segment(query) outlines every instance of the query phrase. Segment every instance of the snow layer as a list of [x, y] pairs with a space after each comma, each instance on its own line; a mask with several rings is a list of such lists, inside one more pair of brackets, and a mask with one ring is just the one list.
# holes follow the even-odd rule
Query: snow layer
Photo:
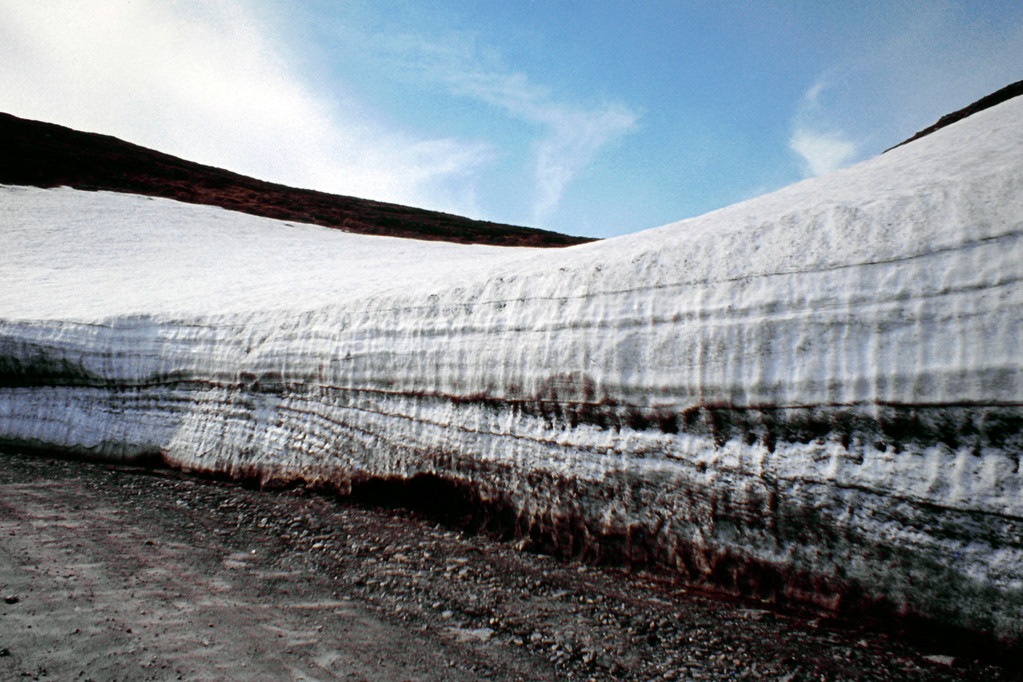
[[1023, 102], [1020, 97], [863, 164], [704, 216], [621, 238], [556, 251], [474, 247], [363, 236], [137, 196], [0, 186], [0, 440], [120, 458], [157, 453], [175, 466], [276, 480], [302, 479], [346, 490], [363, 480], [427, 475], [464, 486], [522, 534], [586, 558], [658, 563], [725, 590], [853, 608], [876, 606], [993, 634], [1012, 643], [1023, 641], [1023, 286]]

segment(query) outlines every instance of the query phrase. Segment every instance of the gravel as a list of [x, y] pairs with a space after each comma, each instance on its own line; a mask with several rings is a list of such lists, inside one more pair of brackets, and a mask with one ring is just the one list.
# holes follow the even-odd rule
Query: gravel
[[[665, 575], [580, 564], [522, 550], [528, 543], [499, 540], [483, 532], [472, 532], [465, 518], [443, 518], [395, 508], [358, 505], [302, 488], [272, 491], [252, 489], [233, 482], [196, 478], [178, 472], [55, 459], [8, 451], [0, 454], [0, 482], [75, 479], [110, 504], [130, 510], [135, 520], [153, 526], [153, 543], [173, 541], [222, 548], [223, 556], [251, 556], [267, 590], [273, 589], [273, 575], [310, 574], [309, 590], [329, 591], [331, 598], [349, 601], [408, 632], [456, 652], [448, 665], [483, 680], [528, 675], [536, 679], [622, 680], [721, 680], [770, 678], [780, 680], [985, 680], [1020, 679], [1021, 670], [1012, 659], [950, 639], [928, 639], [875, 622], [844, 620], [809, 611], [783, 610], [758, 602], [722, 598], [690, 590]], [[0, 615], [0, 656], [9, 656], [3, 619]], [[5, 603], [15, 605], [20, 598], [0, 584]]]

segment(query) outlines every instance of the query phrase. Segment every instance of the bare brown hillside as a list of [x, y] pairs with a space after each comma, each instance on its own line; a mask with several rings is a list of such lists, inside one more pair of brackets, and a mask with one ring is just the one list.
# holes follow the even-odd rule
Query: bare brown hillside
[[438, 212], [274, 184], [155, 151], [109, 136], [84, 132], [49, 123], [27, 120], [0, 112], [0, 138], [3, 142], [3, 152], [0, 156], [0, 184], [29, 185], [43, 187], [68, 186], [85, 190], [105, 190], [163, 197], [191, 203], [212, 205], [260, 216], [316, 224], [357, 233], [429, 240], [509, 246], [560, 247], [593, 241], [543, 230], [474, 220]]
[[909, 138], [887, 150], [893, 149], [926, 136], [940, 129], [974, 114], [1013, 98], [1023, 95], [1023, 80], [1011, 84], [972, 103], [961, 109], [943, 116], [935, 123], [921, 130]]

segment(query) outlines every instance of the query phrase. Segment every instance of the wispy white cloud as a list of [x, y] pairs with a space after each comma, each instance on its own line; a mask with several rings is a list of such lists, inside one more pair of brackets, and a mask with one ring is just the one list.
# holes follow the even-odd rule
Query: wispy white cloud
[[535, 167], [538, 194], [534, 207], [535, 220], [540, 223], [557, 205], [566, 187], [576, 175], [597, 157], [600, 150], [615, 139], [636, 128], [636, 114], [621, 105], [611, 105], [603, 109], [591, 111], [558, 110], [545, 121], [549, 133], [534, 145]]
[[506, 67], [497, 53], [479, 46], [476, 36], [462, 31], [445, 36], [443, 40], [408, 34], [379, 36], [373, 42], [374, 49], [386, 54], [393, 68], [408, 77], [440, 84], [453, 95], [468, 98], [495, 107], [511, 117], [537, 127], [538, 136], [532, 147], [535, 194], [533, 201], [533, 220], [540, 224], [556, 209], [567, 187], [577, 175], [593, 162], [605, 147], [638, 127], [639, 113], [619, 102], [603, 102], [587, 105], [564, 100], [526, 74]]
[[811, 177], [831, 172], [845, 166], [855, 157], [857, 150], [856, 145], [844, 139], [840, 133], [820, 133], [805, 129], [797, 129], [790, 139], [790, 148], [801, 157], [804, 168], [804, 175]]
[[52, 0], [41, 3], [0, 0], [0, 111], [114, 135], [187, 158], [284, 183], [459, 212], [473, 212], [471, 173], [495, 158], [490, 144], [451, 138], [434, 139], [386, 129], [344, 91], [316, 92], [288, 60], [270, 29], [244, 4], [236, 0], [167, 2], [159, 0], [136, 0], [130, 3], [95, 0]]
[[831, 172], [849, 164], [857, 155], [859, 151], [858, 145], [848, 139], [847, 135], [828, 121], [821, 101], [823, 93], [830, 87], [826, 78], [820, 78], [804, 93], [793, 122], [793, 131], [789, 139], [789, 148], [798, 155], [801, 161], [804, 177], [811, 177]]

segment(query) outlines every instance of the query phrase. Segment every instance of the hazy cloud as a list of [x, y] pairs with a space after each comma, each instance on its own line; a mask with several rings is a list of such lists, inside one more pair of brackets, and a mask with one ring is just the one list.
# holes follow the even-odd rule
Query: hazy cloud
[[464, 180], [478, 167], [493, 160], [491, 145], [454, 139], [425, 139], [383, 128], [344, 92], [316, 93], [287, 60], [266, 26], [240, 2], [136, 0], [132, 3], [97, 0], [50, 0], [43, 2], [0, 0], [0, 111], [114, 135], [170, 153], [266, 179], [318, 189], [461, 212], [472, 212], [472, 186]]

